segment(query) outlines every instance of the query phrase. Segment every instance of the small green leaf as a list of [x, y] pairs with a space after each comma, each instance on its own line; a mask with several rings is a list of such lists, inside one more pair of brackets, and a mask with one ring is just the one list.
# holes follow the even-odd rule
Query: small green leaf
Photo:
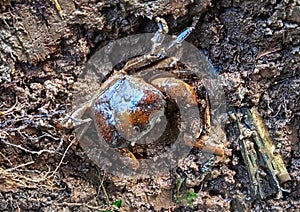
[[113, 203], [113, 207], [114, 206], [118, 208], [120, 208], [122, 204], [122, 200], [117, 200]]
[[196, 193], [192, 191], [191, 190], [188, 194], [188, 197], [187, 195], [186, 200], [191, 201], [195, 199], [196, 197], [197, 199], [197, 193]]
[[184, 179], [180, 178], [179, 178], [177, 186], [177, 193], [179, 193], [179, 191], [184, 181]]

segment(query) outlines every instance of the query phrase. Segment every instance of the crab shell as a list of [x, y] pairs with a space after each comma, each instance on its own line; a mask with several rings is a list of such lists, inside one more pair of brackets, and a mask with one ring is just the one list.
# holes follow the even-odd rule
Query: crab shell
[[141, 139], [146, 135], [154, 128], [164, 129], [166, 120], [165, 116], [166, 100], [168, 98], [175, 100], [182, 114], [180, 122], [181, 122], [180, 130], [186, 132], [184, 137], [194, 141], [200, 134], [200, 121], [195, 121], [195, 114], [199, 114], [197, 103], [197, 97], [193, 88], [181, 80], [173, 77], [164, 77], [159, 75], [149, 81], [146, 81], [140, 77], [128, 75], [123, 73], [116, 73], [109, 78], [101, 87], [102, 92], [94, 102], [92, 108], [96, 125], [100, 136], [112, 147], [121, 147], [129, 143], [133, 144]]
[[105, 84], [103, 84], [101, 88], [104, 92], [100, 95], [94, 103], [93, 107], [97, 127], [101, 135], [107, 143], [114, 147], [118, 147], [127, 142], [133, 143], [140, 139], [152, 129], [161, 119], [164, 115], [166, 102], [163, 93], [150, 84], [146, 83], [143, 79], [123, 74], [115, 74], [113, 77], [108, 79]]

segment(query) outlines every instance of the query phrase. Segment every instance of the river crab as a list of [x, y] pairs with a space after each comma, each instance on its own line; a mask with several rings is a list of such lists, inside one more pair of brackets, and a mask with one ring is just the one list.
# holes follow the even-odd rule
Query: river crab
[[[152, 51], [148, 54], [135, 57], [129, 60], [119, 70], [113, 70], [111, 75], [105, 80], [92, 98], [82, 104], [74, 110], [70, 117], [64, 120], [63, 125], [67, 128], [85, 124], [78, 134], [79, 139], [81, 139], [91, 122], [94, 122], [99, 135], [109, 146], [123, 151], [130, 158], [134, 161], [134, 170], [139, 167], [136, 157], [145, 157], [144, 153], [134, 153], [128, 150], [136, 145], [147, 145], [156, 141], [164, 134], [164, 129], [173, 128], [178, 130], [178, 135], [183, 143], [188, 146], [200, 149], [205, 152], [222, 156], [224, 152], [222, 147], [209, 144], [205, 142], [210, 130], [210, 110], [208, 96], [205, 97], [205, 106], [201, 112], [200, 108], [200, 99], [191, 76], [187, 73], [185, 65], [180, 63], [176, 56], [166, 57], [165, 52], [172, 48], [180, 45], [191, 32], [197, 22], [196, 18], [192, 26], [188, 28], [176, 37], [165, 49], [160, 46], [163, 39], [163, 34], [168, 31], [166, 22], [162, 19], [157, 19], [159, 28], [152, 40], [153, 44]], [[88, 109], [93, 114], [92, 118], [82, 119]], [[165, 137], [170, 135], [173, 132], [169, 132]], [[203, 116], [203, 120], [199, 119]]]

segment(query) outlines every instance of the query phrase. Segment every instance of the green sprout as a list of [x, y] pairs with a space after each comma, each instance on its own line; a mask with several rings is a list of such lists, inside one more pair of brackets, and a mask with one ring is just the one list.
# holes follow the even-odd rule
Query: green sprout
[[194, 201], [197, 197], [197, 192], [196, 194], [192, 188], [183, 190], [180, 190], [182, 187], [184, 181], [181, 177], [178, 182], [176, 192], [173, 196], [175, 202], [179, 204], [182, 204], [192, 206]]

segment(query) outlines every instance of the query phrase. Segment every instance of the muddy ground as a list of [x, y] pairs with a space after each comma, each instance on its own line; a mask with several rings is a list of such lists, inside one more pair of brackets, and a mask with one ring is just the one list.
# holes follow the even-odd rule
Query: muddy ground
[[[0, 210], [9, 211], [25, 210], [32, 211], [107, 211], [111, 210], [130, 211], [262, 211], [300, 211], [300, 152], [299, 143], [300, 129], [299, 125], [300, 117], [300, 2], [295, 0], [275, 1], [231, 1], [227, 0], [219, 1], [202, 0], [164, 1], [71, 1], [64, 0], [20, 1], [4, 0], [0, 4], [0, 131]], [[199, 151], [193, 150], [191, 157], [184, 160], [180, 166], [170, 171], [169, 175], [161, 177], [154, 176], [141, 179], [116, 177], [102, 171], [90, 160], [80, 146], [73, 131], [61, 127], [58, 122], [70, 112], [72, 100], [72, 87], [81, 73], [86, 63], [96, 50], [104, 46], [110, 41], [133, 34], [157, 31], [155, 17], [163, 17], [167, 22], [170, 30], [169, 34], [177, 34], [190, 25], [195, 15], [202, 17], [195, 29], [187, 40], [205, 53], [222, 79], [228, 108], [253, 107], [257, 108], [269, 131], [277, 152], [281, 154], [292, 180], [280, 186], [286, 190], [279, 199], [273, 191], [264, 199], [251, 196], [251, 183], [241, 154], [238, 136], [234, 136], [227, 131], [227, 157], [219, 160], [204, 172], [196, 172], [204, 165], [196, 162]], [[179, 186], [181, 178], [185, 181]]]

